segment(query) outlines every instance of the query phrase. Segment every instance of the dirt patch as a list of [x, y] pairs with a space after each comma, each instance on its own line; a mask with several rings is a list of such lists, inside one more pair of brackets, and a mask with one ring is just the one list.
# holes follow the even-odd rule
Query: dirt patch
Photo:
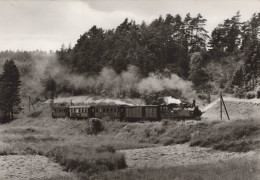
[[126, 162], [129, 168], [138, 168], [151, 167], [153, 168], [168, 167], [184, 165], [198, 164], [224, 160], [240, 157], [246, 156], [250, 156], [255, 154], [254, 152], [242, 153], [231, 153], [218, 151], [207, 148], [195, 147], [190, 147], [187, 143], [182, 145], [177, 145], [160, 147], [146, 148], [142, 149], [122, 150], [120, 152], [124, 153], [126, 158]]
[[20, 179], [18, 180], [25, 179], [45, 179], [57, 176], [69, 176], [69, 174], [63, 171], [61, 167], [57, 164], [50, 161], [47, 157], [36, 155], [11, 155], [7, 156], [0, 156], [0, 179]]

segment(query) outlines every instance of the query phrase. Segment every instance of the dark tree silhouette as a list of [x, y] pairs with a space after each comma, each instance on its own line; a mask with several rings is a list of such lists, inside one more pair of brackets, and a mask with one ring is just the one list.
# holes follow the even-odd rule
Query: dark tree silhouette
[[0, 107], [3, 117], [1, 121], [6, 122], [10, 121], [13, 117], [14, 108], [19, 105], [20, 102], [19, 89], [21, 83], [19, 79], [20, 75], [18, 69], [15, 64], [13, 60], [11, 59], [12, 60], [7, 60], [3, 66], [3, 73], [0, 77]]

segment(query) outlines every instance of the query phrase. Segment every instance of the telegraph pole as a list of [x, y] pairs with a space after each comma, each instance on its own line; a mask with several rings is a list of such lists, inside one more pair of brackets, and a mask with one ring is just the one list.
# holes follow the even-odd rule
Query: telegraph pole
[[30, 110], [31, 100], [29, 95], [29, 105], [28, 103], [29, 107], [29, 112]]
[[222, 95], [221, 91], [220, 93], [220, 118], [222, 121], [222, 104], [223, 104], [225, 111], [226, 115], [227, 115], [228, 120], [230, 120], [228, 112], [223, 98]]

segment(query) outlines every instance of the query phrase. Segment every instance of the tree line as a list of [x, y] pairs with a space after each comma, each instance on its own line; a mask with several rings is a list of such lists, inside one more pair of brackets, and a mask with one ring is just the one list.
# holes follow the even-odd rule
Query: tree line
[[[106, 30], [94, 26], [81, 36], [74, 47], [62, 45], [61, 49], [57, 53], [59, 62], [68, 67], [72, 73], [80, 74], [87, 73], [90, 75], [97, 74], [105, 66], [112, 67], [118, 74], [126, 69], [129, 64], [137, 66], [144, 77], [153, 72], [162, 72], [166, 68], [184, 79], [192, 81], [196, 90], [205, 92], [212, 91], [212, 81], [216, 81], [214, 87], [230, 90], [236, 87], [241, 88], [248, 85], [249, 81], [254, 81], [253, 86], [255, 86], [259, 75], [260, 64], [259, 49], [260, 13], [256, 13], [252, 15], [251, 19], [245, 22], [241, 22], [241, 16], [239, 11], [232, 17], [225, 20], [215, 28], [209, 36], [205, 28], [207, 20], [200, 14], [193, 17], [189, 14], [182, 18], [179, 14], [174, 16], [170, 14], [153, 20], [150, 24], [143, 22], [139, 25], [133, 20], [126, 19], [118, 26], [114, 29]], [[217, 75], [213, 67], [222, 66], [227, 65], [227, 71]], [[230, 64], [239, 64], [240, 66], [234, 66]]]

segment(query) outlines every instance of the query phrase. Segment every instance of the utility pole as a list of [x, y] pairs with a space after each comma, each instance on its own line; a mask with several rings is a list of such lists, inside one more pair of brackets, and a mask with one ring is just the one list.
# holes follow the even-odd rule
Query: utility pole
[[220, 94], [220, 118], [222, 121], [222, 104], [221, 91]]
[[228, 120], [230, 120], [228, 112], [223, 98], [222, 95], [221, 91], [220, 94], [220, 117], [222, 121], [222, 102], [227, 116]]
[[29, 112], [30, 110], [31, 100], [29, 95], [29, 105], [28, 103], [29, 107]]

